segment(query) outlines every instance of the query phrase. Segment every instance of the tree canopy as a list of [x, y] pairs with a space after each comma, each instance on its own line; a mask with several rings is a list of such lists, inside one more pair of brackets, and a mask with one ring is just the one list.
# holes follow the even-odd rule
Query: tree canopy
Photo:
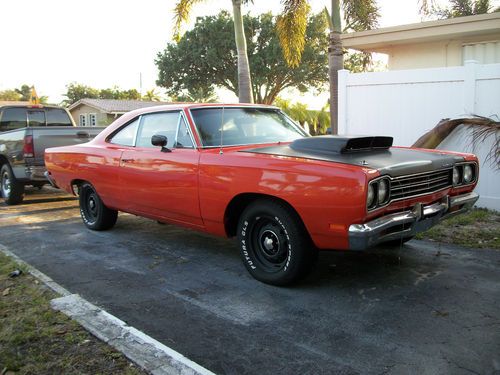
[[129, 100], [140, 100], [142, 99], [141, 95], [137, 89], [122, 90], [115, 86], [115, 87], [103, 89], [98, 89], [88, 86], [72, 82], [66, 86], [67, 90], [64, 95], [68, 98], [63, 102], [68, 105], [69, 105], [74, 103], [81, 99], [88, 98], [110, 99]]
[[426, 7], [423, 8], [423, 13], [432, 16], [436, 16], [439, 18], [453, 18], [488, 13], [492, 11], [495, 12], [500, 12], [500, 7], [495, 8], [494, 10], [490, 0], [449, 0], [449, 5], [445, 7], [426, 3]]
[[[234, 26], [230, 14], [224, 11], [217, 15], [199, 18], [192, 30], [186, 32], [178, 42], [168, 44], [164, 51], [158, 54], [156, 61], [159, 71], [157, 85], [166, 88], [169, 95], [176, 97], [204, 91], [208, 97], [212, 95], [216, 87], [223, 87], [238, 95], [237, 62], [237, 53], [234, 44]], [[308, 20], [304, 50], [300, 64], [294, 68], [290, 68], [284, 59], [276, 29], [276, 18], [268, 13], [258, 16], [244, 16], [244, 22], [246, 39], [251, 70], [252, 86], [255, 102], [271, 104], [279, 93], [287, 88], [295, 88], [302, 92], [312, 89], [322, 89], [328, 80], [327, 45], [328, 45], [327, 22], [324, 14], [310, 16]]]
[[[0, 100], [13, 101], [30, 101], [31, 97], [32, 86], [26, 85], [28, 84], [23, 84], [20, 88], [10, 89], [0, 91]], [[47, 104], [48, 97], [46, 96], [39, 97], [40, 103]]]

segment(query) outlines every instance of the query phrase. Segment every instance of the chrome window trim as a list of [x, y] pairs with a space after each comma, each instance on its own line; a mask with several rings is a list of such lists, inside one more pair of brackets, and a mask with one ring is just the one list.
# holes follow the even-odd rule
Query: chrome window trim
[[196, 149], [198, 148], [191, 130], [191, 128], [186, 115], [184, 111], [182, 110], [181, 109], [181, 114], [179, 120], [178, 128], [177, 129], [175, 143], [177, 143], [179, 130], [180, 130], [180, 125], [181, 119], [183, 119], [189, 134], [192, 143], [192, 147], [184, 147], [182, 148], [189, 149]]
[[178, 149], [197, 149], [195, 141], [188, 122], [184, 112], [182, 109], [173, 109], [171, 110], [150, 112], [142, 114], [127, 123], [127, 125], [120, 127], [113, 135], [117, 133], [124, 128], [137, 119], [139, 119], [139, 124], [134, 137], [133, 146], [124, 146], [127, 147], [137, 147], [137, 139], [139, 132], [142, 128], [143, 124], [143, 118], [151, 114], [157, 114], [178, 112], [179, 114], [176, 127], [176, 135], [174, 141], [174, 145], [171, 149], [176, 149], [175, 144], [177, 143], [177, 139], [180, 126], [180, 121], [182, 117], [186, 123], [186, 127], [188, 131], [193, 147], [184, 147]]
[[291, 123], [293, 127], [301, 133], [305, 134], [304, 138], [311, 136], [307, 132], [298, 125], [287, 115], [278, 107], [272, 106], [261, 106], [257, 105], [247, 106], [241, 106], [235, 105], [227, 106], [220, 105], [216, 106], [195, 106], [187, 108], [189, 115], [193, 121], [194, 127], [201, 144], [197, 148], [204, 149], [225, 148], [230, 147], [234, 147], [254, 145], [272, 144], [279, 143], [287, 143], [292, 141], [261, 142], [263, 143], [248, 143], [228, 145], [224, 145], [204, 146], [202, 143], [203, 141], [198, 129], [198, 127], [195, 121], [191, 110], [208, 109], [243, 109], [247, 108], [254, 109], [268, 109], [277, 111], [281, 114]]

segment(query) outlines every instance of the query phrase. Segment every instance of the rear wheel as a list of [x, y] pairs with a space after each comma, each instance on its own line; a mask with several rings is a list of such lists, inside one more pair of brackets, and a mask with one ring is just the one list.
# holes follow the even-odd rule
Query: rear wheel
[[118, 212], [105, 206], [92, 185], [85, 183], [80, 187], [79, 200], [81, 217], [87, 228], [98, 231], [110, 229], [114, 226], [117, 220], [117, 216]]
[[239, 220], [238, 231], [238, 237], [241, 256], [248, 271], [253, 277], [262, 282], [274, 285], [285, 285], [296, 281], [307, 274], [310, 270], [316, 258], [317, 250], [312, 243], [298, 215], [285, 204], [277, 201], [261, 200], [253, 203], [245, 209]]
[[11, 205], [19, 204], [23, 201], [24, 195], [24, 185], [17, 180], [8, 164], [4, 164], [0, 170], [0, 187], [1, 193], [6, 204]]

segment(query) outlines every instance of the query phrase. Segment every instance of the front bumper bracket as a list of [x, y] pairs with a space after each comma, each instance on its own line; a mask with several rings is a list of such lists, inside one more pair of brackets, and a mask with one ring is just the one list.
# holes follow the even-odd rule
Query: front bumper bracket
[[418, 202], [411, 210], [386, 215], [363, 224], [352, 224], [349, 228], [349, 250], [365, 250], [378, 244], [388, 241], [411, 237], [419, 233], [427, 230], [442, 220], [449, 217], [468, 211], [475, 203], [480, 198], [478, 194], [473, 192], [452, 197], [446, 196], [439, 202], [425, 206]]

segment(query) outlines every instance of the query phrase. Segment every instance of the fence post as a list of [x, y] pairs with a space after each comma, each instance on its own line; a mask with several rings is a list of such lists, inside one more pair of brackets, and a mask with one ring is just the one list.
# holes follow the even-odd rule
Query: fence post
[[468, 60], [464, 62], [464, 111], [465, 111], [464, 115], [470, 115], [475, 114], [476, 100], [476, 77], [478, 61], [474, 60]]
[[344, 134], [348, 133], [347, 114], [347, 84], [349, 76], [349, 70], [343, 69], [338, 71], [338, 102], [339, 100], [338, 107], [338, 134]]

